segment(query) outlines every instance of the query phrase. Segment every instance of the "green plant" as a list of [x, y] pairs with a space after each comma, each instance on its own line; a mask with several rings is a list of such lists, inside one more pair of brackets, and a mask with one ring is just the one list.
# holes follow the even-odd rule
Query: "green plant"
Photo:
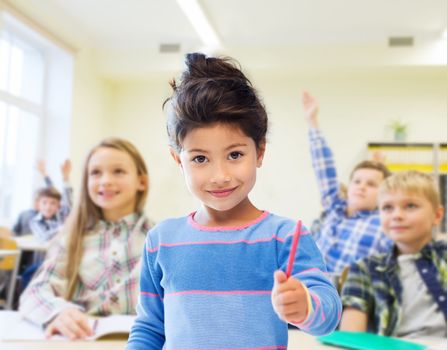
[[400, 133], [404, 133], [407, 131], [408, 125], [399, 120], [393, 120], [389, 125], [390, 128], [395, 132]]

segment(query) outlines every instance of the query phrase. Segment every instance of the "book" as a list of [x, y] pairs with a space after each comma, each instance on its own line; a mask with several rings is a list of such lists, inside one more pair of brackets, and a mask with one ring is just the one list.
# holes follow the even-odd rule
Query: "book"
[[112, 315], [105, 317], [98, 318], [92, 319], [93, 323], [92, 327], [94, 331], [94, 335], [87, 339], [96, 340], [102, 338], [111, 336], [116, 337], [122, 337], [127, 339], [130, 332], [132, 326], [135, 320], [135, 316], [131, 315]]
[[[18, 312], [10, 311], [2, 311], [0, 314], [0, 340], [8, 341], [31, 340], [46, 340], [44, 332], [44, 329], [22, 318]], [[94, 335], [85, 339], [93, 341], [103, 338], [122, 339], [127, 339], [128, 335], [133, 324], [136, 316], [132, 315], [112, 315], [107, 317], [93, 318], [89, 319], [89, 323], [94, 330]], [[69, 339], [60, 335], [55, 335], [50, 339], [53, 340], [68, 341]]]
[[382, 350], [386, 349], [401, 350], [424, 350], [428, 347], [416, 343], [391, 337], [384, 336], [363, 332], [336, 331], [328, 335], [316, 338], [321, 342], [330, 345], [357, 350]]

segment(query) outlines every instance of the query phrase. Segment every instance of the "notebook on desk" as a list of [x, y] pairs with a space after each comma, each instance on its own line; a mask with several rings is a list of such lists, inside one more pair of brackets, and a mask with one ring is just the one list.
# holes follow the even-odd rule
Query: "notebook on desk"
[[399, 350], [424, 350], [428, 347], [408, 341], [364, 332], [356, 332], [336, 331], [329, 335], [318, 337], [318, 340], [326, 344], [354, 350], [382, 350], [386, 349]]
[[[0, 314], [0, 340], [7, 341], [34, 340], [46, 340], [43, 329], [21, 318], [18, 312], [10, 311], [2, 311]], [[113, 315], [111, 316], [98, 318], [89, 320], [91, 326], [94, 330], [94, 335], [85, 340], [97, 340], [105, 338], [110, 339], [122, 339], [127, 338], [136, 316], [126, 315]], [[50, 338], [53, 340], [67, 341], [68, 338], [56, 335]]]

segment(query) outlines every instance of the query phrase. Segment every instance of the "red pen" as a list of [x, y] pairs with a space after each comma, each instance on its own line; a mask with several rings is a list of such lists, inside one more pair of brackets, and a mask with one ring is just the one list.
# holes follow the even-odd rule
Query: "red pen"
[[296, 252], [298, 247], [299, 240], [301, 233], [301, 228], [302, 224], [301, 220], [298, 220], [297, 224], [292, 243], [292, 245], [289, 257], [286, 274], [286, 275], [288, 279], [291, 275], [295, 259]]

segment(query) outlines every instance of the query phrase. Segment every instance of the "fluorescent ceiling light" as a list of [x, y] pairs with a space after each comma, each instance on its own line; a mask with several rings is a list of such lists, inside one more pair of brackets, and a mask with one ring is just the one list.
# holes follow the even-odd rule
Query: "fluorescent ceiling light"
[[197, 0], [177, 0], [177, 2], [185, 14], [206, 47], [211, 48], [218, 48], [222, 45], [215, 30], [209, 21], [200, 5]]

